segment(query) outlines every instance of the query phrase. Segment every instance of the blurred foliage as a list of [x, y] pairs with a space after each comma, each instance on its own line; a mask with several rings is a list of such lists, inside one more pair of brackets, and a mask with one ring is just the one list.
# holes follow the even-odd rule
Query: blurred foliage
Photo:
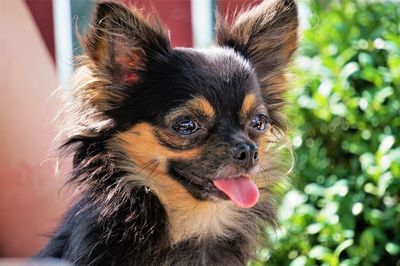
[[343, 0], [339, 1], [310, 0], [307, 4], [311, 11], [309, 27], [304, 33], [295, 69], [298, 80], [293, 95], [292, 125], [295, 129], [292, 140], [296, 157], [296, 172], [293, 187], [285, 194], [279, 213], [281, 227], [276, 231], [266, 233], [273, 237], [267, 248], [259, 253], [259, 262], [250, 263], [255, 265], [400, 265], [400, 88], [400, 3], [396, 1]]

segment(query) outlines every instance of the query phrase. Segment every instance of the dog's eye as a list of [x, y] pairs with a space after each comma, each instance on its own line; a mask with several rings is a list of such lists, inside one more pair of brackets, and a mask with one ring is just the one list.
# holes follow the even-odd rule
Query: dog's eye
[[177, 132], [182, 135], [189, 135], [195, 132], [200, 128], [198, 123], [196, 121], [186, 118], [184, 118], [173, 125], [172, 128]]
[[259, 115], [254, 116], [251, 120], [249, 125], [255, 129], [259, 131], [265, 131], [268, 126], [269, 125], [267, 116], [266, 116], [262, 114], [257, 114]]

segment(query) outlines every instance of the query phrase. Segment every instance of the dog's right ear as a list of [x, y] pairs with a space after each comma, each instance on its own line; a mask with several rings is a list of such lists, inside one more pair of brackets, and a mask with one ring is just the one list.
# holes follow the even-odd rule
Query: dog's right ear
[[92, 23], [88, 31], [83, 40], [83, 46], [88, 56], [96, 68], [103, 72], [112, 79], [112, 82], [119, 84], [128, 84], [135, 83], [139, 78], [138, 72], [145, 69], [148, 61], [155, 57], [168, 53], [170, 46], [169, 34], [155, 17], [151, 22], [133, 8], [129, 8], [114, 2], [104, 2], [97, 5]]

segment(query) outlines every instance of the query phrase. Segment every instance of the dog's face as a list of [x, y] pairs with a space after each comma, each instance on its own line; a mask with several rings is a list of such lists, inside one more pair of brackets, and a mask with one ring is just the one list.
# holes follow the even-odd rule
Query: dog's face
[[218, 46], [207, 50], [169, 47], [169, 38], [164, 28], [159, 23], [150, 23], [135, 11], [113, 3], [99, 4], [93, 26], [86, 36], [84, 44], [92, 73], [102, 85], [88, 88], [86, 94], [91, 105], [108, 120], [107, 131], [114, 132], [113, 137], [126, 151], [131, 162], [144, 177], [144, 184], [159, 190], [164, 184], [177, 183], [197, 199], [214, 201], [230, 199], [239, 207], [252, 207], [257, 201], [260, 187], [255, 179], [268, 159], [266, 148], [274, 130], [283, 131], [284, 127], [281, 111], [284, 88], [283, 70], [296, 46], [297, 22], [296, 7], [292, 1], [277, 1], [268, 4], [264, 3], [243, 14], [230, 26], [220, 21], [216, 30]]
[[[151, 117], [141, 117], [139, 122], [124, 122], [131, 126], [127, 133], [123, 134], [126, 146], [135, 162], [143, 165], [153, 160], [164, 163], [159, 168], [165, 168], [168, 175], [178, 181], [196, 198], [205, 199], [212, 197], [226, 198], [226, 194], [216, 187], [213, 181], [220, 179], [233, 179], [255, 173], [258, 168], [259, 160], [258, 148], [270, 125], [268, 110], [263, 100], [255, 74], [249, 63], [231, 49], [215, 48], [210, 51], [198, 51], [190, 49], [180, 49], [172, 50], [166, 62], [159, 63], [149, 75], [151, 85], [144, 80], [142, 84], [149, 88], [142, 91], [141, 99], [148, 98], [145, 114], [154, 113]], [[125, 114], [145, 111], [128, 105], [135, 99], [129, 99], [127, 108], [122, 107], [120, 111]], [[244, 201], [255, 201], [258, 193], [254, 188], [248, 198], [234, 199]], [[151, 146], [148, 140], [150, 135], [153, 139]]]

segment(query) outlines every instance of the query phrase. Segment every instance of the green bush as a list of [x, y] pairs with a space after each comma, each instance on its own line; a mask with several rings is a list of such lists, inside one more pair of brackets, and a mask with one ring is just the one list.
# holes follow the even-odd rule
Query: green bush
[[395, 265], [400, 263], [400, 75], [400, 3], [395, 1], [351, 0], [334, 1], [312, 0], [307, 4], [311, 9], [310, 26], [304, 33], [295, 69], [297, 80], [292, 94], [294, 106], [291, 111], [291, 127], [295, 128], [292, 139], [296, 158], [296, 169], [293, 187], [285, 194], [279, 213], [281, 227], [276, 231], [268, 232], [272, 239], [267, 248], [260, 252], [260, 261], [253, 265]]

